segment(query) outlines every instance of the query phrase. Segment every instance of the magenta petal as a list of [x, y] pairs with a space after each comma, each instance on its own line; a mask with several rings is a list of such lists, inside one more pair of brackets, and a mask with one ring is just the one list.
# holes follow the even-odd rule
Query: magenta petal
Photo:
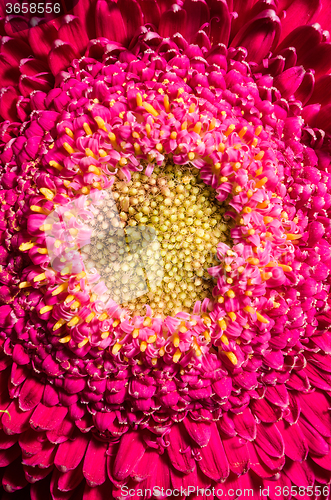
[[84, 53], [88, 44], [89, 40], [85, 30], [83, 27], [79, 18], [71, 15], [68, 15], [63, 18], [61, 27], [58, 32], [58, 37], [65, 42], [69, 43], [74, 47], [82, 54]]
[[301, 66], [295, 66], [297, 67], [290, 68], [279, 75], [274, 79], [274, 85], [279, 89], [281, 93], [283, 98], [288, 99], [298, 89], [302, 82], [305, 74], [305, 69]]
[[77, 49], [72, 45], [61, 40], [57, 40], [53, 42], [52, 48], [48, 56], [48, 62], [53, 75], [57, 75], [61, 71], [67, 68], [71, 64], [74, 59], [79, 59], [80, 55]]
[[174, 3], [169, 10], [162, 14], [159, 27], [159, 32], [161, 36], [165, 38], [170, 37], [177, 33], [177, 32], [181, 33], [185, 33], [186, 19], [187, 16], [186, 11], [179, 6]]
[[222, 440], [224, 448], [229, 464], [231, 471], [239, 475], [247, 472], [249, 468], [249, 453], [244, 439], [235, 436], [235, 437], [224, 439]]
[[160, 17], [160, 7], [158, 4], [157, 0], [143, 0], [140, 2], [140, 6], [142, 11], [144, 21], [144, 25], [148, 23], [157, 26], [159, 25]]
[[189, 438], [185, 430], [182, 426], [178, 425], [174, 425], [171, 427], [171, 431], [168, 435], [169, 440], [170, 444], [167, 450], [171, 462], [174, 467], [181, 472], [188, 473], [194, 470], [194, 462], [191, 451]]
[[137, 462], [132, 471], [130, 475], [136, 481], [141, 481], [145, 479], [149, 476], [152, 475], [156, 467], [158, 458], [158, 454], [154, 449], [149, 448], [145, 452], [141, 459]]
[[301, 405], [301, 410], [303, 414], [311, 425], [313, 425], [319, 433], [320, 432], [323, 436], [330, 437], [331, 435], [331, 417], [329, 409], [330, 405], [326, 397], [320, 391], [316, 391], [309, 394], [299, 394], [299, 401]]
[[243, 26], [237, 34], [231, 44], [234, 47], [243, 46], [248, 50], [247, 60], [249, 61], [260, 62], [277, 42], [279, 37], [280, 25], [280, 21], [273, 10], [270, 9], [263, 12]]
[[14, 85], [18, 83], [19, 75], [19, 71], [17, 67], [17, 65], [13, 65], [9, 59], [4, 55], [0, 53], [0, 77], [1, 85], [4, 87]]
[[256, 442], [263, 450], [269, 454], [274, 457], [281, 457], [284, 453], [284, 442], [282, 436], [279, 431], [276, 425], [270, 424], [266, 424], [260, 423], [257, 427], [257, 433]]
[[113, 469], [113, 473], [116, 478], [122, 480], [129, 476], [135, 466], [137, 462], [143, 455], [145, 451], [146, 445], [142, 440], [138, 432], [128, 432], [121, 437], [120, 445], [116, 457]]
[[105, 0], [97, 0], [96, 9], [96, 31], [97, 37], [104, 37], [122, 44], [125, 44], [127, 37], [127, 29], [123, 19], [122, 15], [118, 6], [115, 2], [108, 2]]
[[81, 482], [84, 478], [82, 471], [82, 463], [80, 463], [75, 469], [62, 473], [59, 474], [58, 485], [58, 489], [65, 492], [74, 490]]
[[263, 460], [260, 459], [255, 447], [253, 443], [248, 442], [247, 447], [249, 452], [250, 462], [250, 469], [252, 469], [259, 477], [264, 478], [269, 478], [274, 476], [274, 472], [265, 464]]
[[328, 455], [330, 450], [330, 446], [329, 445], [310, 423], [307, 422], [305, 418], [300, 418], [300, 427], [304, 435], [309, 448], [310, 453], [318, 455]]
[[29, 428], [29, 419], [33, 411], [22, 411], [19, 407], [18, 401], [14, 400], [7, 409], [11, 417], [6, 413], [3, 414], [2, 421], [3, 428], [6, 433], [10, 435], [13, 434], [20, 434]]
[[73, 422], [67, 418], [66, 418], [61, 422], [60, 426], [56, 427], [56, 429], [48, 431], [47, 432], [47, 437], [49, 441], [55, 444], [59, 444], [64, 442], [71, 437], [75, 427]]
[[197, 422], [193, 420], [189, 417], [186, 417], [183, 422], [184, 425], [187, 431], [190, 436], [198, 445], [202, 447], [207, 445], [210, 439], [211, 435], [211, 428], [210, 423], [202, 422]]
[[198, 31], [199, 31], [200, 27], [209, 21], [209, 9], [207, 3], [203, 0], [185, 0], [183, 5], [183, 9], [186, 10], [187, 15], [187, 19], [186, 30], [185, 32], [187, 41], [190, 43]]
[[126, 30], [127, 35], [127, 39], [126, 44], [130, 44], [131, 40], [133, 39], [138, 27], [143, 25], [142, 18], [142, 12], [138, 2], [135, 0], [118, 0], [117, 4], [120, 10], [124, 23]]
[[210, 39], [214, 46], [218, 43], [228, 44], [230, 32], [231, 22], [230, 14], [229, 9], [225, 0], [212, 0], [210, 7]]
[[306, 459], [308, 451], [308, 446], [304, 435], [299, 424], [295, 424], [289, 425], [281, 419], [277, 424], [277, 426], [280, 431], [284, 441], [285, 447], [285, 454], [290, 458], [295, 461], [302, 461]]
[[306, 67], [315, 70], [315, 78], [317, 79], [321, 76], [326, 75], [329, 71], [331, 67], [331, 43], [320, 43], [319, 45], [313, 48], [309, 51], [306, 54], [302, 59], [302, 64]]
[[211, 424], [212, 430], [211, 438], [207, 446], [200, 448], [195, 448], [195, 452], [198, 459], [198, 464], [202, 472], [208, 477], [215, 481], [224, 481], [228, 476], [230, 471], [228, 461], [224, 449], [216, 424], [214, 422]]
[[295, 28], [299, 26], [308, 24], [312, 24], [318, 15], [321, 8], [321, 0], [281, 0], [278, 5], [278, 11], [280, 15], [284, 9], [286, 14], [282, 20], [282, 28], [281, 39], [283, 39]]
[[319, 25], [315, 25], [309, 26], [300, 26], [293, 30], [291, 30], [287, 37], [281, 42], [277, 48], [277, 53], [283, 53], [283, 51], [290, 47], [294, 47], [299, 61], [304, 57], [311, 48], [316, 47], [322, 40], [322, 31]]
[[15, 459], [21, 455], [21, 451], [19, 446], [20, 445], [16, 444], [15, 445], [8, 449], [2, 450], [0, 450], [0, 467], [6, 467], [15, 460]]
[[28, 37], [29, 43], [36, 57], [43, 60], [47, 59], [49, 53], [53, 42], [57, 37], [57, 31], [55, 27], [52, 23], [44, 23], [29, 29], [29, 33]]
[[5, 87], [1, 89], [0, 94], [0, 114], [4, 120], [16, 121], [18, 120], [17, 109], [16, 105], [20, 94], [16, 88], [12, 86], [8, 86], [10, 87]]
[[86, 32], [89, 40], [95, 39], [96, 35], [95, 18], [95, 14], [96, 0], [80, 0], [75, 3], [73, 10], [74, 15], [79, 18], [83, 26], [83, 28]]
[[39, 403], [42, 397], [44, 389], [44, 385], [37, 380], [32, 378], [28, 378], [24, 383], [21, 389], [19, 397], [19, 403], [20, 409], [24, 411], [31, 410]]
[[315, 83], [315, 79], [314, 74], [312, 71], [307, 71], [305, 74], [301, 84], [295, 93], [295, 97], [301, 101], [304, 106], [308, 101], [312, 95], [313, 93]]
[[54, 461], [54, 465], [62, 472], [66, 472], [72, 470], [76, 468], [82, 459], [84, 455], [89, 441], [88, 437], [84, 434], [78, 431], [76, 436], [73, 440], [69, 440], [59, 445]]
[[52, 430], [59, 426], [61, 422], [67, 414], [67, 408], [59, 406], [49, 407], [44, 406], [42, 403], [39, 403], [32, 416], [30, 420], [31, 426], [36, 430], [40, 429], [45, 430]]
[[314, 483], [314, 475], [308, 466], [306, 462], [298, 463], [300, 462], [293, 462], [289, 461], [284, 468], [284, 472], [295, 485], [307, 488], [308, 486], [312, 486]]
[[271, 406], [269, 404], [264, 398], [260, 399], [252, 400], [251, 405], [251, 409], [254, 415], [263, 422], [268, 423], [276, 422], [277, 421], [279, 416], [278, 415], [275, 409]]
[[83, 473], [86, 480], [88, 484], [92, 487], [99, 485], [105, 482], [106, 478], [106, 452], [108, 447], [108, 443], [99, 441], [92, 438], [90, 442], [86, 451], [84, 460], [83, 469]]
[[24, 41], [4, 36], [3, 35], [1, 42], [1, 48], [0, 52], [5, 55], [8, 61], [17, 66], [20, 60], [31, 55], [31, 49]]
[[21, 448], [23, 453], [27, 456], [34, 455], [38, 453], [42, 450], [43, 443], [45, 438], [43, 434], [38, 433], [30, 428], [22, 434], [19, 438], [19, 444]]
[[234, 414], [232, 417], [234, 423], [235, 429], [239, 436], [240, 436], [247, 440], [252, 441], [256, 438], [256, 426], [257, 428], [256, 422], [249, 408], [245, 408], [242, 413], [238, 414]]

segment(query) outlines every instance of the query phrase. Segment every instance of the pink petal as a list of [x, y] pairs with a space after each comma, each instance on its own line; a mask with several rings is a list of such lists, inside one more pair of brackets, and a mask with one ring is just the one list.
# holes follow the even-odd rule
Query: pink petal
[[187, 22], [186, 26], [185, 35], [186, 40], [190, 43], [196, 34], [199, 30], [201, 26], [209, 21], [209, 9], [206, 2], [203, 0], [185, 0], [183, 5], [183, 9], [186, 10], [187, 16]]
[[157, 1], [155, 0], [143, 0], [140, 4], [141, 9], [143, 14], [144, 24], [145, 24], [149, 23], [155, 25], [153, 26], [157, 26], [159, 25], [160, 17], [160, 8]]
[[96, 0], [80, 0], [75, 3], [73, 10], [74, 15], [78, 17], [81, 21], [83, 25], [83, 28], [86, 32], [89, 40], [96, 39], [95, 20]]
[[319, 455], [326, 455], [330, 452], [330, 447], [329, 445], [310, 423], [307, 422], [306, 419], [302, 417], [299, 421], [301, 429], [304, 435], [309, 448], [309, 452]]
[[92, 487], [87, 484], [89, 483], [86, 483], [83, 495], [82, 500], [103, 500], [106, 498], [111, 498], [111, 484], [107, 481], [101, 485], [97, 487]]
[[322, 31], [319, 26], [315, 24], [310, 26], [303, 25], [291, 30], [287, 37], [281, 42], [277, 48], [276, 53], [282, 53], [283, 49], [285, 49], [289, 47], [293, 47], [300, 63], [302, 63], [302, 59], [312, 47], [316, 47], [322, 40]]
[[213, 45], [220, 43], [227, 45], [229, 40], [231, 21], [229, 9], [225, 0], [212, 0], [210, 7], [211, 8], [210, 15], [210, 27], [211, 25], [210, 39]]
[[284, 442], [280, 433], [276, 425], [270, 424], [266, 424], [260, 423], [257, 427], [257, 432], [256, 443], [264, 450], [272, 456], [277, 457], [281, 457], [284, 453]]
[[126, 44], [129, 44], [133, 38], [139, 26], [143, 26], [141, 7], [140, 9], [139, 3], [135, 0], [118, 0], [117, 4], [120, 10], [124, 23], [126, 30], [127, 35], [127, 39]]
[[24, 383], [21, 389], [19, 396], [19, 405], [20, 409], [24, 411], [31, 410], [39, 403], [42, 397], [44, 389], [44, 385], [36, 379], [32, 378], [28, 378]]
[[268, 403], [265, 399], [256, 399], [258, 400], [253, 400], [250, 406], [252, 411], [255, 416], [263, 422], [270, 423], [275, 422], [278, 420], [279, 416], [276, 412], [277, 408], [275, 409], [271, 406]]
[[296, 66], [285, 71], [274, 79], [274, 84], [280, 91], [284, 99], [290, 98], [289, 97], [294, 94], [301, 84], [303, 80], [305, 73], [305, 69], [301, 66]]
[[58, 427], [67, 414], [67, 408], [59, 406], [53, 407], [47, 407], [41, 403], [40, 403], [35, 410], [30, 420], [31, 427], [37, 430], [41, 429], [44, 430], [52, 430]]
[[259, 477], [264, 478], [269, 478], [274, 476], [274, 472], [266, 465], [264, 463], [259, 457], [256, 451], [254, 444], [248, 441], [247, 446], [249, 452], [250, 462], [250, 467]]
[[21, 466], [20, 461], [21, 461], [19, 457], [7, 467], [6, 468], [2, 480], [2, 484], [5, 490], [11, 493], [15, 491], [19, 490], [23, 488], [28, 484], [24, 474], [23, 468]]
[[205, 446], [208, 444], [211, 434], [211, 428], [210, 423], [202, 422], [197, 422], [193, 420], [189, 417], [186, 417], [183, 421], [185, 427], [188, 433], [193, 440], [201, 447]]
[[308, 466], [306, 462], [298, 463], [300, 462], [288, 462], [284, 468], [284, 472], [295, 485], [307, 488], [308, 486], [312, 486], [314, 483], [314, 475]]
[[49, 441], [55, 444], [59, 444], [66, 441], [66, 440], [70, 438], [74, 430], [75, 426], [73, 422], [69, 419], [68, 418], [64, 418], [61, 423], [57, 428], [53, 430], [47, 431], [47, 437]]
[[280, 28], [280, 20], [272, 9], [264, 11], [246, 24], [239, 30], [231, 44], [234, 47], [243, 46], [248, 50], [247, 60], [249, 61], [260, 62], [277, 42], [278, 40]]
[[192, 456], [190, 445], [190, 440], [183, 426], [177, 425], [173, 425], [171, 428], [171, 432], [167, 435], [170, 442], [170, 444], [167, 449], [170, 461], [175, 468], [181, 472], [188, 473], [194, 470], [194, 460]]
[[82, 463], [80, 463], [75, 469], [62, 473], [59, 474], [58, 485], [58, 489], [61, 491], [71, 491], [75, 489], [81, 482], [84, 478], [82, 470]]
[[224, 448], [229, 464], [231, 471], [239, 475], [247, 472], [249, 468], [249, 454], [245, 439], [235, 437], [224, 439], [222, 440]]
[[4, 54], [0, 54], [0, 76], [1, 86], [4, 87], [8, 86], [12, 86], [18, 83], [19, 76], [19, 72], [17, 66], [13, 66], [12, 64]]
[[75, 47], [82, 54], [84, 53], [88, 44], [89, 39], [84, 28], [83, 27], [79, 18], [74, 16], [66, 15], [62, 20], [62, 24], [58, 32], [58, 38], [70, 44]]
[[19, 408], [18, 401], [14, 400], [7, 409], [10, 415], [10, 418], [7, 413], [3, 413], [2, 422], [3, 428], [7, 434], [11, 435], [12, 434], [20, 434], [29, 428], [29, 419], [33, 410], [24, 412]]
[[86, 480], [91, 487], [94, 487], [101, 484], [105, 482], [106, 478], [106, 452], [108, 447], [108, 443], [96, 440], [97, 439], [92, 438], [90, 442], [86, 451], [85, 456], [83, 467], [83, 473]]
[[232, 417], [235, 427], [235, 429], [239, 436], [240, 436], [247, 440], [252, 441], [256, 438], [256, 434], [257, 430], [256, 422], [249, 408], [245, 408], [243, 412], [238, 414], [234, 414]]
[[57, 37], [57, 31], [53, 23], [44, 23], [29, 29], [28, 40], [31, 47], [36, 57], [43, 60], [47, 59], [49, 53], [53, 42]]
[[23, 464], [34, 467], [38, 466], [41, 468], [47, 468], [53, 464], [54, 459], [56, 451], [55, 446], [47, 441], [44, 441], [42, 448], [39, 452], [34, 455], [25, 457], [23, 455], [22, 462]]
[[328, 73], [331, 67], [331, 44], [326, 42], [325, 43], [321, 43], [316, 47], [312, 48], [305, 56], [302, 61], [305, 66], [315, 71], [315, 78], [317, 79], [322, 76]]
[[135, 467], [137, 461], [142, 457], [145, 451], [146, 446], [141, 437], [139, 432], [127, 432], [121, 439], [119, 449], [115, 461], [113, 471], [114, 477], [120, 480], [127, 478]]
[[185, 490], [186, 489], [190, 486], [195, 485], [196, 485], [198, 480], [197, 475], [197, 471], [196, 467], [191, 473], [187, 474], [182, 473], [175, 469], [171, 467], [170, 468], [170, 475], [173, 488], [181, 490], [181, 488]]
[[303, 414], [309, 422], [310, 424], [314, 426], [319, 433], [323, 436], [330, 437], [331, 435], [331, 417], [329, 409], [330, 404], [325, 396], [319, 391], [314, 392], [309, 394], [299, 394], [298, 398], [301, 405], [301, 410]]
[[278, 458], [272, 457], [269, 455], [257, 445], [255, 445], [255, 449], [262, 462], [266, 467], [272, 471], [278, 471], [282, 469], [285, 463], [285, 455], [281, 457]]
[[284, 384], [277, 384], [274, 386], [268, 386], [265, 394], [265, 398], [269, 401], [275, 405], [285, 408], [287, 407], [289, 403], [289, 399], [288, 392]]
[[141, 459], [137, 462], [132, 471], [130, 475], [136, 481], [141, 481], [146, 478], [150, 475], [153, 475], [157, 462], [158, 457], [158, 453], [154, 450], [149, 448], [145, 452]]
[[122, 44], [125, 44], [127, 37], [127, 31], [122, 15], [118, 6], [115, 2], [108, 2], [105, 0], [97, 0], [96, 9], [96, 31], [97, 37], [104, 37]]
[[45, 441], [45, 437], [44, 433], [38, 433], [30, 428], [22, 434], [19, 438], [19, 443], [22, 450], [25, 455], [28, 456], [34, 455], [38, 453], [42, 450], [43, 442]]
[[78, 465], [82, 459], [84, 455], [89, 441], [87, 436], [85, 434], [78, 432], [74, 440], [69, 440], [59, 445], [54, 461], [54, 465], [62, 472], [75, 469]]
[[18, 66], [20, 60], [31, 55], [31, 50], [27, 44], [23, 41], [18, 39], [11, 38], [3, 35], [1, 42], [1, 53], [5, 55], [7, 60], [12, 64]]
[[281, 39], [284, 39], [292, 30], [298, 26], [309, 24], [312, 24], [317, 16], [321, 8], [321, 0], [280, 0], [278, 7], [278, 11], [281, 15], [282, 10], [286, 10], [286, 14], [282, 20], [282, 28]]
[[8, 449], [2, 450], [0, 450], [0, 467], [6, 467], [11, 463], [18, 457], [21, 455], [21, 451], [19, 445], [16, 443], [15, 445]]
[[303, 461], [307, 456], [308, 450], [308, 446], [306, 440], [299, 424], [294, 424], [290, 425], [285, 422], [281, 420], [276, 424], [283, 438], [285, 446], [285, 454], [290, 458], [295, 461]]
[[17, 109], [16, 105], [20, 94], [17, 89], [12, 86], [8, 86], [10, 87], [5, 87], [1, 89], [0, 94], [0, 114], [4, 120], [8, 120], [12, 122], [18, 121]]
[[216, 425], [213, 421], [212, 425], [212, 431], [211, 438], [207, 446], [202, 448], [194, 448], [196, 453], [199, 457], [198, 463], [201, 470], [205, 475], [215, 481], [225, 480], [229, 474], [229, 466], [227, 458], [225, 454], [223, 445]]
[[187, 15], [185, 10], [178, 5], [173, 4], [170, 9], [162, 14], [159, 27], [159, 32], [161, 36], [165, 38], [173, 36], [177, 32], [181, 33], [185, 32], [186, 20]]
[[61, 71], [66, 69], [71, 63], [75, 59], [79, 59], [80, 55], [77, 49], [73, 46], [61, 40], [55, 40], [49, 53], [48, 58], [48, 63], [52, 72], [54, 76], [58, 74]]

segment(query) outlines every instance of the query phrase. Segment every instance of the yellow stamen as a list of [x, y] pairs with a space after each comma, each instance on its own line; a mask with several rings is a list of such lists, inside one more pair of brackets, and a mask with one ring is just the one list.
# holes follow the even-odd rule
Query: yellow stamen
[[250, 257], [246, 259], [246, 263], [247, 262], [252, 265], [258, 265], [259, 263], [259, 259], [252, 257]]
[[74, 316], [68, 323], [67, 326], [69, 327], [74, 326], [79, 322], [80, 318], [78, 316]]
[[90, 339], [86, 338], [78, 344], [78, 348], [81, 348], [89, 342], [89, 340]]
[[142, 107], [143, 102], [141, 94], [138, 92], [136, 95], [136, 99], [137, 105], [138, 107]]
[[21, 289], [30, 287], [32, 286], [30, 282], [24, 281], [25, 282], [21, 282], [19, 285], [20, 290]]
[[157, 337], [156, 335], [154, 335], [150, 336], [147, 340], [147, 343], [150, 344], [154, 343], [156, 341]]
[[64, 142], [63, 145], [64, 149], [70, 154], [72, 154], [76, 151], [66, 142]]
[[86, 323], [90, 323], [93, 319], [95, 317], [95, 313], [93, 312], [91, 312], [87, 317], [85, 320]]
[[137, 143], [135, 141], [134, 145], [135, 153], [137, 154], [141, 154], [141, 146]]
[[60, 343], [68, 343], [71, 339], [71, 335], [68, 335], [60, 339], [59, 340]]
[[84, 122], [83, 127], [84, 130], [87, 135], [92, 135], [93, 132], [92, 131], [88, 123]]
[[227, 336], [224, 334], [221, 336], [221, 340], [225, 345], [229, 345], [229, 341]]
[[107, 128], [105, 127], [105, 123], [103, 119], [99, 116], [95, 116], [97, 117], [94, 117], [94, 119], [96, 122], [99, 128], [100, 128], [107, 132]]
[[145, 352], [147, 348], [147, 343], [146, 341], [142, 341], [140, 346], [140, 350], [141, 352]]
[[67, 127], [65, 129], [66, 134], [71, 138], [75, 137], [74, 136], [74, 134], [72, 130]]
[[108, 153], [104, 150], [103, 149], [99, 149], [101, 150], [98, 150], [98, 153], [100, 157], [106, 157]]
[[117, 343], [113, 346], [112, 350], [112, 354], [115, 355], [118, 353], [122, 346], [121, 344]]
[[245, 295], [248, 296], [252, 296], [253, 292], [251, 290], [247, 290], [246, 292], [245, 290]]
[[52, 296], [53, 296], [57, 295], [61, 293], [67, 289], [68, 287], [68, 282], [66, 282], [59, 285], [54, 291], [53, 289]]
[[238, 136], [241, 138], [245, 135], [247, 131], [247, 127], [245, 126], [239, 131]]
[[161, 154], [163, 150], [163, 145], [160, 143], [159, 143], [154, 147], [158, 150], [156, 151], [159, 151]]
[[211, 337], [208, 330], [205, 330], [203, 333], [204, 336], [207, 342], [210, 342], [211, 341]]
[[86, 156], [90, 157], [94, 157], [95, 159], [95, 156], [93, 152], [90, 148], [86, 148], [85, 151]]
[[238, 171], [241, 167], [241, 163], [239, 162], [237, 162], [233, 164], [233, 167], [232, 165], [233, 170]]
[[35, 276], [33, 281], [36, 282], [42, 281], [42, 280], [46, 279], [46, 277], [45, 273], [42, 273], [40, 274], [36, 276]]
[[181, 356], [181, 351], [178, 349], [177, 349], [173, 357], [173, 362], [176, 363], [178, 362]]
[[250, 207], [244, 207], [244, 210], [243, 208], [242, 212], [247, 214], [252, 212], [252, 208]]
[[107, 332], [104, 332], [101, 334], [101, 338], [104, 339], [109, 338], [107, 337], [111, 334], [110, 333], [109, 331], [105, 331]]
[[256, 127], [255, 132], [254, 132], [256, 136], [259, 136], [263, 129], [264, 128], [260, 125], [261, 126]]
[[143, 102], [143, 106], [147, 112], [151, 114], [152, 116], [157, 117], [159, 114], [151, 104], [146, 102]]
[[74, 300], [75, 297], [72, 295], [68, 295], [65, 300], [64, 303], [66, 304], [70, 303], [73, 299]]
[[168, 95], [164, 95], [164, 104], [165, 110], [168, 114], [170, 111], [170, 104]]
[[209, 131], [210, 131], [214, 129], [216, 125], [216, 121], [215, 118], [212, 118], [212, 119], [209, 126]]
[[108, 316], [109, 315], [105, 312], [101, 314], [98, 318], [99, 321], [104, 321]]
[[95, 175], [100, 175], [101, 173], [100, 169], [93, 165], [90, 165], [88, 168], [88, 172], [93, 173], [97, 174]]
[[261, 278], [263, 281], [267, 281], [268, 279], [272, 278], [272, 273], [267, 272], [267, 273], [262, 272], [261, 274]]
[[45, 225], [41, 225], [39, 228], [40, 231], [50, 231], [52, 229], [53, 225], [51, 224], [43, 224]]
[[76, 279], [80, 280], [81, 279], [85, 277], [86, 277], [86, 273], [87, 272], [83, 271], [81, 272], [76, 275]]
[[268, 179], [269, 178], [265, 177], [260, 180], [256, 182], [255, 187], [256, 188], [258, 189], [262, 187], [268, 180]]
[[259, 312], [255, 313], [257, 314], [257, 318], [260, 322], [265, 323], [267, 323], [268, 325], [269, 321], [270, 320], [268, 320], [262, 316]]
[[177, 138], [177, 132], [173, 131], [172, 133], [171, 131], [170, 137], [173, 141], [174, 140]]
[[228, 180], [228, 178], [226, 177], [221, 177], [220, 180], [221, 183], [227, 182]]
[[186, 130], [187, 128], [187, 121], [184, 121], [181, 126], [181, 130]]
[[[112, 325], [115, 329], [120, 323], [120, 320], [118, 319], [114, 320], [114, 321]], [[104, 317], [103, 319], [105, 319]]]
[[60, 328], [66, 323], [64, 319], [61, 318], [61, 319], [57, 321], [57, 322], [53, 327], [53, 331], [55, 331]]
[[71, 303], [70, 309], [74, 310], [75, 309], [79, 307], [81, 305], [79, 301], [75, 301], [75, 303], [74, 301], [72, 305]]
[[238, 362], [237, 358], [234, 353], [230, 352], [224, 352], [224, 353], [232, 363], [232, 364], [236, 365]]
[[202, 126], [202, 124], [199, 120], [195, 125], [193, 130], [194, 130], [195, 133], [200, 134]]
[[233, 290], [229, 290], [226, 292], [228, 297], [230, 298], [234, 298], [235, 296], [235, 292]]
[[137, 328], [135, 328], [132, 333], [133, 338], [137, 338], [139, 335], [139, 329]]
[[158, 359], [156, 358], [152, 358], [151, 362], [153, 363], [151, 364], [155, 366], [157, 363]]
[[161, 347], [159, 351], [159, 353], [160, 357], [164, 356], [165, 352], [165, 351], [164, 347]]
[[48, 215], [50, 212], [46, 210], [41, 207], [35, 205], [31, 205], [33, 206], [30, 206], [30, 210], [34, 212], [39, 213], [46, 215]]
[[258, 143], [258, 139], [255, 137], [252, 141], [252, 147], [256, 147]]
[[189, 152], [188, 154], [188, 158], [190, 161], [194, 160], [195, 156], [195, 153], [193, 152]]
[[109, 138], [111, 142], [117, 143], [116, 142], [116, 137], [114, 133], [110, 132], [108, 135]]
[[225, 144], [221, 142], [218, 147], [218, 151], [222, 153], [224, 152], [225, 148]]
[[264, 151], [260, 151], [257, 155], [254, 156], [254, 159], [258, 161], [259, 160], [261, 160], [264, 156], [265, 152]]
[[266, 217], [263, 217], [263, 220], [265, 224], [269, 224], [270, 223], [274, 220], [273, 217], [268, 216], [264, 216]]
[[302, 234], [292, 234], [288, 233], [286, 236], [286, 239], [289, 240], [296, 240], [301, 238], [302, 236]]
[[25, 251], [29, 250], [34, 247], [36, 243], [30, 241], [28, 242], [23, 243], [19, 246], [19, 250], [21, 251]]
[[176, 333], [174, 336], [173, 343], [175, 347], [178, 347], [180, 342], [179, 336]]
[[257, 204], [257, 208], [262, 209], [267, 208], [269, 206], [270, 202], [269, 200], [266, 200], [262, 202]]
[[195, 112], [195, 105], [193, 102], [189, 107], [189, 113], [191, 113]]
[[224, 133], [224, 135], [227, 137], [234, 131], [235, 127], [234, 123], [233, 125], [232, 123], [231, 126], [230, 124], [228, 128]]
[[48, 254], [48, 249], [46, 248], [38, 248], [37, 251], [38, 253], [44, 255]]
[[249, 313], [252, 314], [256, 313], [255, 312], [255, 309], [254, 308], [250, 306], [246, 306], [245, 308], [244, 306], [244, 310]]
[[145, 127], [146, 128], [147, 136], [148, 137], [150, 137], [151, 131], [151, 127], [149, 123], [147, 123]]
[[57, 170], [61, 171], [63, 168], [60, 164], [55, 161], [51, 160], [50, 162], [49, 160], [49, 165], [52, 167], [56, 168]]
[[150, 317], [146, 316], [145, 320], [144, 318], [143, 326], [147, 326], [147, 327], [152, 325], [152, 319]]
[[261, 167], [255, 171], [255, 176], [257, 177], [262, 174], [263, 170], [263, 167]]
[[232, 321], [235, 321], [236, 319], [236, 315], [235, 313], [231, 311], [232, 312], [228, 312], [228, 315]]

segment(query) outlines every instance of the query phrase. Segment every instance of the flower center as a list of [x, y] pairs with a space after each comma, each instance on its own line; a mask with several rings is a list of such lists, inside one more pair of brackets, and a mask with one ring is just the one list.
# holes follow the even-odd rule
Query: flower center
[[83, 249], [83, 256], [89, 269], [95, 267], [104, 281], [112, 298], [135, 314], [143, 314], [146, 302], [151, 306], [154, 315], [171, 315], [180, 311], [191, 312], [195, 303], [212, 296], [212, 290], [215, 284], [207, 269], [217, 264], [216, 247], [220, 241], [230, 243], [229, 229], [222, 217], [225, 210], [215, 198], [214, 190], [202, 182], [198, 175], [199, 171], [193, 167], [175, 165], [169, 161], [165, 168], [156, 167], [150, 177], [136, 171], [129, 182], [116, 177], [112, 190], [98, 207], [98, 213], [93, 221], [94, 230], [91, 239], [91, 243]]

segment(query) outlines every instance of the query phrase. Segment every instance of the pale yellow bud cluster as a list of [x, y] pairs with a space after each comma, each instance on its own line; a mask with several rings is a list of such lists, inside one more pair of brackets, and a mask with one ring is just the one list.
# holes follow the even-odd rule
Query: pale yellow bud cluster
[[149, 303], [155, 315], [172, 315], [179, 311], [191, 311], [195, 302], [211, 296], [212, 290], [215, 285], [207, 269], [218, 264], [216, 257], [216, 248], [219, 241], [230, 243], [229, 229], [223, 219], [224, 208], [215, 200], [215, 191], [200, 180], [197, 169], [170, 164], [163, 168], [156, 167], [150, 177], [139, 172], [133, 173], [130, 183], [117, 178], [108, 197], [104, 199], [94, 220], [94, 235], [90, 246], [83, 248], [90, 267], [95, 267], [101, 275], [110, 292], [110, 296], [135, 314], [145, 314], [145, 305]]

